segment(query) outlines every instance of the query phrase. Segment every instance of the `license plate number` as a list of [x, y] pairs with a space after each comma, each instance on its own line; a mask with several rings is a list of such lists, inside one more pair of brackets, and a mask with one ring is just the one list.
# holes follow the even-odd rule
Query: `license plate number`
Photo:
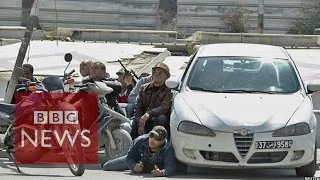
[[293, 143], [293, 141], [291, 140], [282, 140], [278, 141], [257, 141], [255, 147], [256, 145], [256, 149], [274, 149], [287, 148], [291, 148], [291, 147]]

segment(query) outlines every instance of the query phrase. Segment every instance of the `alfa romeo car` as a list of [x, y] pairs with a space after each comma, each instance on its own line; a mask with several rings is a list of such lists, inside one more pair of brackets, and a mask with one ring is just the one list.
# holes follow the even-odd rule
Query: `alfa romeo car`
[[293, 60], [283, 47], [267, 45], [235, 43], [231, 44], [213, 44], [201, 46], [191, 58], [181, 78], [167, 80], [166, 85], [174, 91], [170, 123], [171, 139], [177, 158], [182, 164], [201, 167], [226, 168], [295, 168], [297, 176], [312, 177], [316, 170], [316, 130], [317, 122], [313, 110], [311, 94], [320, 90], [320, 85], [314, 82], [305, 85], [301, 78]]

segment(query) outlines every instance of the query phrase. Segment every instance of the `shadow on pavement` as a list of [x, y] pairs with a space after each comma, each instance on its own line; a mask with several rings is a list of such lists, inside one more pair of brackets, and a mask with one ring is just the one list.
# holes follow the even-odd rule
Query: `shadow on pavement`
[[[0, 177], [3, 176], [29, 176], [46, 177], [70, 177], [68, 176], [55, 175], [43, 174], [45, 175], [30, 174], [23, 172], [23, 166], [19, 166], [20, 168], [20, 173], [19, 173], [14, 164], [14, 163], [8, 160], [4, 159], [0, 159], [0, 167], [5, 169], [9, 169], [13, 172], [15, 173], [2, 173], [1, 172]], [[26, 166], [24, 167], [28, 167], [30, 166]]]
[[56, 175], [44, 174], [46, 175], [33, 174], [29, 174], [22, 172], [21, 173], [13, 174], [6, 173], [2, 173], [1, 172], [0, 177], [3, 176], [15, 176], [15, 177], [19, 176], [23, 176], [38, 177], [44, 177], [42, 178], [51, 177], [70, 177], [74, 175], [66, 176]]
[[[181, 179], [236, 179], [255, 179], [253, 180], [260, 179], [258, 180], [267, 179], [273, 179], [271, 180], [280, 179], [278, 180], [288, 179], [292, 180], [297, 179], [301, 180], [302, 178], [296, 176], [294, 170], [288, 169], [240, 169], [242, 170], [236, 169], [221, 169], [203, 168], [189, 167], [188, 172], [187, 174], [177, 173], [176, 175], [169, 177], [172, 179], [178, 178]], [[139, 174], [132, 173], [128, 171], [129, 172], [123, 172], [124, 174], [132, 176], [138, 176], [142, 178], [154, 178], [152, 174], [151, 173]]]

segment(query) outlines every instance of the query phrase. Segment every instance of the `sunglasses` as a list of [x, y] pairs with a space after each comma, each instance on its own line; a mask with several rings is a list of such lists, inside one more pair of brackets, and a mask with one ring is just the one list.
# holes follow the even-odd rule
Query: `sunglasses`
[[156, 140], [157, 141], [162, 141], [162, 138], [161, 138], [155, 134], [154, 133], [150, 133], [149, 137]]

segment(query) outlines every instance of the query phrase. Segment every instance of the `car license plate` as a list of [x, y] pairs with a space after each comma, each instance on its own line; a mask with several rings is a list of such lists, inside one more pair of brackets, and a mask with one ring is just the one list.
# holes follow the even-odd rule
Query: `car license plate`
[[281, 140], [279, 141], [257, 141], [256, 144], [256, 149], [272, 149], [287, 148], [291, 148], [291, 147], [293, 143], [293, 141], [291, 140]]

